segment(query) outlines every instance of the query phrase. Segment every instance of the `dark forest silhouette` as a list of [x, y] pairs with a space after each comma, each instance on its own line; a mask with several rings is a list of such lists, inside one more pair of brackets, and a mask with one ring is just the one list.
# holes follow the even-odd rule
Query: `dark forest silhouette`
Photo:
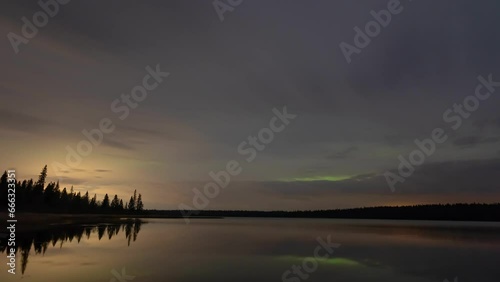
[[289, 211], [260, 211], [238, 210], [217, 210], [181, 211], [175, 210], [161, 211], [151, 210], [147, 211], [148, 214], [162, 216], [182, 217], [183, 214], [190, 214], [201, 217], [264, 217], [287, 218], [334, 218], [357, 219], [384, 219], [407, 220], [438, 220], [461, 221], [500, 221], [500, 204], [474, 204], [440, 204], [430, 205], [396, 206], [370, 207], [347, 209], [325, 210]]
[[[120, 230], [124, 232], [129, 246], [132, 241], [135, 242], [143, 222], [137, 219], [133, 220], [129, 220], [120, 224], [101, 224], [89, 226], [75, 225], [57, 225], [45, 230], [26, 232], [18, 232], [16, 235], [16, 241], [15, 252], [20, 254], [21, 271], [24, 275], [28, 262], [30, 252], [33, 248], [35, 254], [45, 254], [49, 246], [55, 247], [57, 244], [61, 249], [65, 242], [76, 240], [79, 244], [82, 239], [89, 239], [92, 234], [97, 234], [99, 240], [106, 236], [110, 240], [119, 234]], [[0, 252], [3, 253], [13, 247], [7, 247], [6, 239], [0, 237]]]
[[[127, 205], [116, 194], [111, 200], [107, 193], [101, 201], [97, 200], [97, 194], [90, 198], [88, 191], [83, 195], [79, 192], [75, 192], [72, 186], [69, 191], [66, 187], [60, 190], [59, 181], [46, 183], [47, 175], [47, 165], [42, 170], [36, 182], [33, 179], [16, 182], [15, 193], [15, 210], [18, 212], [43, 212], [66, 213], [141, 213], [144, 209], [144, 205], [142, 201], [142, 195], [135, 190]], [[0, 208], [7, 211], [8, 203], [8, 175], [6, 170], [0, 179]]]

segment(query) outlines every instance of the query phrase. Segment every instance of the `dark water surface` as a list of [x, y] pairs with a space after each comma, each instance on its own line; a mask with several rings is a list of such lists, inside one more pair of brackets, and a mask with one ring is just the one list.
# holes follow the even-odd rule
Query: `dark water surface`
[[[18, 245], [16, 275], [8, 274], [6, 249], [2, 247], [0, 281], [189, 281], [254, 281], [258, 282], [275, 281], [399, 281], [453, 281], [456, 276], [459, 282], [500, 281], [500, 223], [359, 220], [317, 219], [195, 219], [188, 225], [181, 219], [146, 219], [147, 223], [134, 222], [120, 225], [112, 224], [65, 226], [54, 226], [44, 231], [17, 233]], [[328, 237], [333, 247], [328, 249]]]

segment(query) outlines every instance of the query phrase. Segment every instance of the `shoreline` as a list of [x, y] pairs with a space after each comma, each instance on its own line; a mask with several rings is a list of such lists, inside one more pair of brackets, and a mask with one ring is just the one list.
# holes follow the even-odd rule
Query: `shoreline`
[[[286, 215], [255, 214], [239, 215], [229, 214], [191, 216], [187, 217], [159, 213], [149, 212], [142, 214], [74, 214], [66, 213], [62, 214], [54, 213], [38, 213], [30, 212], [28, 213], [16, 213], [17, 224], [18, 230], [46, 228], [47, 226], [57, 224], [57, 225], [74, 224], [124, 223], [133, 220], [140, 220], [147, 223], [147, 219], [181, 219], [185, 218], [196, 219], [213, 219], [236, 218], [248, 218], [301, 219], [334, 219], [357, 220], [366, 220], [425, 221], [475, 222], [500, 222], [500, 220], [489, 220], [469, 218], [465, 219], [447, 218], [436, 219], [422, 218], [389, 218], [357, 217], [328, 216], [294, 215], [290, 214]], [[4, 223], [8, 218], [8, 212], [0, 212], [0, 217]]]

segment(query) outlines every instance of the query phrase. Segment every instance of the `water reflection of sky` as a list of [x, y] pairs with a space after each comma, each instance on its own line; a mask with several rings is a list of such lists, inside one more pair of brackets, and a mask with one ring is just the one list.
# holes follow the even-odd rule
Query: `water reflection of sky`
[[317, 237], [331, 236], [333, 242], [341, 244], [331, 258], [320, 260], [316, 271], [311, 274], [307, 281], [441, 281], [459, 276], [459, 281], [498, 281], [500, 271], [497, 266], [500, 259], [500, 223], [447, 223], [387, 221], [309, 220], [285, 219], [204, 219], [194, 220], [187, 226], [183, 220], [169, 219], [153, 219], [142, 225], [134, 243], [128, 244], [130, 237], [123, 233], [115, 234], [110, 240], [107, 229], [100, 241], [96, 233], [89, 237], [65, 242], [62, 247], [50, 244], [44, 254], [36, 254], [31, 248], [28, 267], [25, 274], [9, 275], [5, 270], [0, 275], [2, 281], [18, 280], [39, 281], [108, 281], [112, 278], [111, 269], [120, 271], [123, 267], [139, 281], [281, 281], [281, 274], [295, 264], [299, 266], [304, 259], [313, 257]]

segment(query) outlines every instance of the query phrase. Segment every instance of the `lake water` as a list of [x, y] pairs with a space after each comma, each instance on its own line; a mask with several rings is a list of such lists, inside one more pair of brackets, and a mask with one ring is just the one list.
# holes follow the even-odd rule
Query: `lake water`
[[17, 255], [16, 275], [8, 274], [5, 247], [2, 252], [0, 281], [117, 281], [250, 281], [254, 282], [279, 281], [399, 281], [448, 281], [473, 282], [500, 281], [500, 223], [476, 223], [319, 219], [195, 219], [188, 225], [181, 219], [146, 219], [147, 223], [133, 223], [122, 225], [54, 226], [46, 231], [17, 233], [17, 240], [22, 246]]

